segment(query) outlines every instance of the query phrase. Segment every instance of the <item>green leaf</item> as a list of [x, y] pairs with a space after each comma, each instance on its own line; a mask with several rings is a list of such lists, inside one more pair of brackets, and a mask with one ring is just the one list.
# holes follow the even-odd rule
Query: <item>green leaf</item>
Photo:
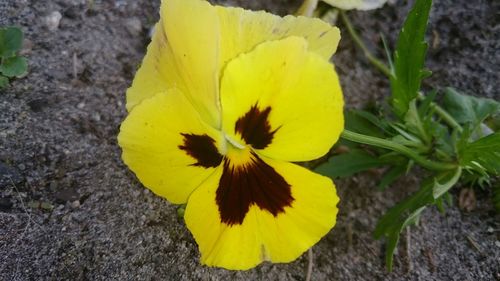
[[417, 224], [419, 218], [423, 210], [425, 210], [425, 207], [421, 207], [408, 216], [403, 222], [398, 224], [398, 227], [394, 229], [395, 231], [391, 233], [386, 237], [387, 241], [386, 251], [385, 255], [386, 265], [389, 271], [392, 271], [393, 264], [393, 260], [394, 252], [399, 242], [400, 233], [401, 233], [403, 229], [411, 225]]
[[384, 36], [383, 33], [380, 33], [381, 40], [383, 44], [386, 56], [388, 61], [389, 67], [391, 70], [394, 69], [394, 66], [392, 58], [390, 54], [391, 54], [391, 51], [389, 47], [388, 46], [387, 41]]
[[423, 182], [420, 189], [412, 195], [397, 204], [386, 212], [378, 222], [374, 232], [375, 239], [379, 239], [383, 236], [389, 235], [399, 229], [403, 222], [406, 220], [407, 216], [405, 214], [414, 212], [418, 209], [428, 204], [434, 203], [434, 199], [432, 195], [432, 190], [434, 183], [434, 178], [430, 178]]
[[348, 153], [337, 155], [330, 158], [327, 162], [320, 165], [314, 170], [323, 175], [331, 177], [331, 178], [346, 177], [350, 176], [358, 172], [385, 165], [388, 162], [378, 158], [362, 150], [356, 149], [357, 150], [352, 150]]
[[407, 169], [407, 165], [397, 165], [395, 166], [394, 166], [388, 171], [384, 174], [378, 185], [379, 190], [384, 190], [391, 184], [400, 177], [406, 173]]
[[434, 179], [433, 191], [433, 195], [434, 199], [438, 199], [457, 183], [460, 177], [462, 172], [462, 168], [458, 167], [454, 172], [449, 173], [445, 176], [444, 181], [442, 179], [440, 183], [437, 179]]
[[[387, 242], [386, 257], [386, 261], [389, 271], [392, 270], [392, 264], [393, 254], [399, 240], [399, 234], [404, 228], [416, 222], [420, 215], [426, 206], [434, 204], [444, 208], [443, 202], [441, 198], [448, 199], [446, 196], [448, 190], [456, 183], [461, 174], [461, 169], [459, 168], [453, 172], [444, 172], [423, 181], [419, 190], [390, 209], [382, 216], [378, 222], [374, 232], [375, 239], [379, 239], [385, 237]], [[437, 193], [439, 193], [439, 197], [436, 197]]]
[[407, 17], [398, 38], [394, 55], [394, 68], [390, 78], [392, 94], [391, 102], [396, 115], [403, 118], [408, 110], [410, 101], [416, 98], [421, 84], [422, 79], [428, 75], [428, 71], [423, 69], [427, 47], [424, 36], [426, 31], [429, 13], [432, 2], [431, 0], [417, 0], [415, 4]]
[[483, 169], [487, 172], [493, 174], [500, 174], [500, 132], [496, 132], [471, 143], [465, 144], [459, 152], [460, 160], [461, 165], [472, 169], [477, 170]]
[[500, 113], [500, 103], [494, 100], [485, 98], [480, 98], [462, 94], [451, 88], [447, 88], [445, 92], [443, 103], [444, 107], [448, 112], [458, 123], [462, 124], [471, 123], [472, 127], [472, 131], [482, 122], [491, 115], [495, 115]]
[[425, 129], [421, 119], [422, 119], [417, 108], [416, 103], [416, 99], [414, 99], [409, 103], [409, 107], [404, 117], [405, 125], [406, 129], [410, 132], [417, 136], [426, 143], [430, 143], [430, 138], [427, 131]]
[[27, 72], [27, 59], [23, 57], [17, 56], [16, 56], [5, 59], [0, 66], [0, 71], [4, 76], [11, 77], [21, 76]]
[[0, 29], [0, 57], [6, 58], [14, 56], [22, 47], [23, 35], [21, 29], [14, 27], [5, 27]]
[[425, 207], [432, 204], [436, 204], [436, 200], [433, 195], [433, 191], [436, 183], [441, 181], [445, 178], [446, 173], [429, 178], [423, 181], [419, 190], [390, 209], [380, 218], [375, 229], [374, 234], [375, 238], [378, 239], [385, 237], [387, 242], [386, 255], [386, 263], [390, 272], [392, 269], [393, 255], [398, 242], [400, 232], [406, 227], [416, 222]]
[[384, 127], [381, 120], [377, 117], [371, 113], [366, 111], [360, 110], [349, 109], [344, 112], [345, 122], [345, 128], [351, 131], [363, 134], [379, 137], [383, 137], [383, 133]]
[[8, 78], [4, 76], [0, 75], [0, 88], [5, 88], [8, 84]]
[[433, 90], [423, 97], [423, 99], [420, 104], [418, 108], [418, 112], [420, 116], [424, 117], [428, 115], [431, 108], [431, 105], [433, 101], [434, 101], [437, 94], [437, 91]]

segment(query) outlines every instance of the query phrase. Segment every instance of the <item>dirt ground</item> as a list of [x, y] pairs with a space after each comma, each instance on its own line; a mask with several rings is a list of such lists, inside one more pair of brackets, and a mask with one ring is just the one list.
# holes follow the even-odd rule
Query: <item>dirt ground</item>
[[[290, 264], [264, 264], [244, 273], [202, 266], [198, 262], [199, 255], [195, 241], [176, 212], [177, 208], [143, 188], [121, 161], [116, 139], [120, 123], [125, 115], [124, 94], [144, 53], [149, 29], [158, 17], [159, 1], [133, 0], [56, 0], [46, 1], [24, 0], [1, 0], [0, 5], [0, 25], [14, 24], [22, 27], [28, 40], [23, 53], [29, 58], [29, 75], [12, 82], [9, 88], [0, 90], [0, 280], [304, 280], [308, 261], [306, 254]], [[425, 211], [420, 227], [413, 227], [402, 238], [393, 273], [386, 273], [384, 266], [384, 243], [373, 239], [372, 234], [377, 218], [404, 195], [415, 189], [422, 172], [414, 171], [411, 175], [395, 184], [383, 194], [375, 189], [377, 175], [364, 174], [336, 183], [341, 200], [337, 226], [313, 248], [314, 258], [313, 280], [500, 280], [500, 216], [494, 212], [487, 191], [476, 191], [478, 205], [470, 213], [451, 206], [444, 215], [432, 208]], [[428, 34], [431, 42], [428, 65], [435, 75], [426, 80], [427, 87], [452, 86], [475, 95], [500, 99], [498, 84], [500, 69], [500, 3], [495, 0], [435, 0]], [[347, 106], [352, 107], [383, 100], [390, 93], [385, 78], [370, 66], [345, 33], [334, 60], [343, 85]], [[408, 1], [395, 1], [376, 11], [348, 13], [375, 53], [383, 55], [378, 34], [383, 33], [392, 45], [409, 7]], [[294, 11], [300, 4], [298, 0], [222, 1], [215, 2], [284, 14]], [[54, 25], [55, 11], [62, 16], [58, 26]]]

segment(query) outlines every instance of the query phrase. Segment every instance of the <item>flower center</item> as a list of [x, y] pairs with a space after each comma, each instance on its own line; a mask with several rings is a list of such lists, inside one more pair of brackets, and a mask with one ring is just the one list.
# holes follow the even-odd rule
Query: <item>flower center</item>
[[216, 146], [214, 139], [206, 135], [182, 134], [185, 144], [178, 146], [197, 161], [190, 165], [208, 168], [218, 167], [221, 163], [223, 170], [216, 193], [216, 203], [218, 207], [221, 222], [230, 226], [242, 224], [247, 214], [253, 205], [276, 216], [285, 211], [285, 207], [290, 206], [294, 200], [291, 193], [291, 187], [283, 177], [272, 167], [258, 156], [254, 149], [263, 149], [271, 144], [274, 134], [278, 129], [272, 130], [268, 118], [271, 110], [268, 106], [262, 111], [255, 104], [245, 115], [238, 119], [235, 125], [235, 133], [241, 136], [240, 142], [225, 134], [220, 151]]

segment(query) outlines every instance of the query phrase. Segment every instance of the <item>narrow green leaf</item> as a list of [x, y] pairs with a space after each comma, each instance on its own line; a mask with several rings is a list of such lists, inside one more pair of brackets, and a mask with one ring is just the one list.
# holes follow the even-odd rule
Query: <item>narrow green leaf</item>
[[374, 115], [366, 111], [360, 110], [349, 109], [344, 112], [345, 124], [345, 128], [352, 131], [364, 134], [373, 136], [382, 137], [383, 135], [382, 131], [384, 128], [380, 120]]
[[460, 177], [462, 172], [462, 168], [458, 167], [455, 171], [445, 176], [444, 181], [442, 179], [440, 183], [437, 179], [434, 179], [433, 194], [434, 199], [438, 199], [457, 183]]
[[387, 59], [389, 64], [389, 69], [390, 67], [391, 73], [394, 69], [394, 66], [392, 58], [390, 54], [391, 54], [391, 51], [389, 47], [388, 46], [387, 41], [385, 37], [381, 32], [380, 34], [381, 38], [384, 48]]
[[417, 100], [415, 99], [409, 102], [409, 107], [404, 117], [405, 125], [406, 129], [410, 132], [417, 136], [426, 143], [430, 143], [430, 137], [424, 127], [422, 120], [423, 119], [419, 114], [416, 104]]
[[403, 118], [408, 110], [410, 101], [416, 98], [421, 84], [422, 79], [428, 75], [428, 71], [423, 69], [427, 47], [425, 40], [425, 34], [427, 26], [428, 18], [432, 2], [431, 0], [417, 0], [406, 19], [398, 38], [394, 55], [394, 72], [390, 79], [391, 84], [392, 96], [391, 100], [394, 111], [399, 118]]
[[398, 225], [398, 227], [394, 229], [395, 231], [391, 233], [391, 234], [387, 236], [387, 243], [385, 257], [386, 261], [386, 265], [389, 271], [392, 271], [393, 265], [393, 258], [395, 250], [399, 241], [400, 233], [408, 226], [416, 224], [419, 219], [421, 214], [426, 207], [424, 206], [419, 208], [409, 215], [403, 222]]
[[386, 264], [390, 272], [392, 269], [393, 255], [399, 239], [400, 232], [406, 227], [416, 222], [418, 218], [427, 205], [434, 204], [435, 200], [432, 194], [434, 183], [434, 177], [423, 181], [419, 190], [390, 209], [379, 219], [374, 232], [374, 237], [377, 239], [385, 238], [387, 242], [386, 253]]
[[328, 162], [324, 163], [316, 168], [315, 171], [323, 175], [333, 178], [343, 177], [347, 177], [359, 172], [373, 168], [382, 166], [388, 163], [386, 161], [378, 158], [361, 150], [357, 149], [356, 150], [352, 150], [348, 153], [337, 155], [330, 158]]
[[432, 190], [434, 182], [434, 177], [426, 180], [422, 183], [421, 188], [416, 192], [402, 201], [397, 204], [386, 212], [378, 222], [374, 232], [375, 239], [379, 239], [383, 236], [386, 236], [397, 230], [401, 224], [401, 223], [405, 221], [405, 214], [412, 213], [423, 206], [434, 203], [434, 199], [432, 195]]
[[5, 27], [0, 29], [0, 57], [7, 58], [13, 56], [20, 50], [22, 46], [23, 36], [21, 29], [14, 27]]
[[491, 115], [495, 115], [500, 114], [500, 103], [494, 100], [485, 98], [480, 98], [462, 94], [452, 88], [446, 88], [443, 104], [448, 113], [459, 123], [464, 124], [469, 123], [473, 126], [472, 131], [482, 122]]
[[422, 118], [429, 114], [429, 111], [431, 107], [431, 103], [434, 101], [437, 94], [437, 91], [433, 90], [432, 91], [425, 95], [423, 99], [418, 107], [418, 112], [419, 114]]
[[27, 59], [23, 57], [17, 56], [16, 56], [5, 59], [0, 66], [0, 71], [4, 76], [11, 77], [21, 76], [27, 72]]
[[384, 174], [378, 185], [379, 190], [384, 190], [395, 181], [399, 178], [406, 173], [407, 165], [396, 165], [398, 166], [394, 166], [388, 171]]

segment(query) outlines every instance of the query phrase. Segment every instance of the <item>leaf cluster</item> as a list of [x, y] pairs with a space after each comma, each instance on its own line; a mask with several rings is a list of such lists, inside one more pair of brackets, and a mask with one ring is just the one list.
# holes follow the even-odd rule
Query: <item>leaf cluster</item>
[[[388, 269], [392, 271], [393, 255], [399, 240], [399, 236], [404, 228], [417, 223], [425, 208], [434, 205], [444, 212], [444, 207], [452, 202], [449, 190], [459, 182], [466, 184], [490, 185], [493, 177], [500, 175], [500, 134], [499, 129], [500, 103], [493, 100], [465, 95], [452, 88], [447, 88], [441, 93], [435, 90], [424, 93], [421, 88], [422, 80], [432, 74], [424, 66], [427, 45], [425, 36], [432, 0], [417, 0], [409, 14], [400, 32], [392, 58], [388, 56], [389, 60], [391, 95], [388, 108], [377, 108], [370, 110], [349, 110], [345, 112], [346, 130], [368, 137], [363, 139], [344, 138], [339, 145], [347, 146], [349, 153], [334, 155], [325, 163], [317, 167], [315, 171], [334, 178], [351, 176], [356, 173], [370, 169], [381, 169], [385, 170], [379, 184], [379, 188], [384, 189], [418, 164], [427, 170], [426, 177], [421, 183], [419, 190], [390, 209], [380, 218], [374, 233], [375, 239], [386, 238], [386, 262]], [[494, 193], [495, 202], [500, 209], [500, 192], [497, 186]], [[370, 147], [362, 146], [352, 141], [370, 145]], [[442, 102], [438, 105], [438, 93]]]
[[26, 74], [27, 70], [27, 59], [23, 57], [18, 55], [18, 53], [22, 47], [23, 38], [23, 34], [20, 28], [11, 26], [12, 27], [1, 27], [0, 30], [0, 88], [7, 87], [9, 78], [20, 77]]

